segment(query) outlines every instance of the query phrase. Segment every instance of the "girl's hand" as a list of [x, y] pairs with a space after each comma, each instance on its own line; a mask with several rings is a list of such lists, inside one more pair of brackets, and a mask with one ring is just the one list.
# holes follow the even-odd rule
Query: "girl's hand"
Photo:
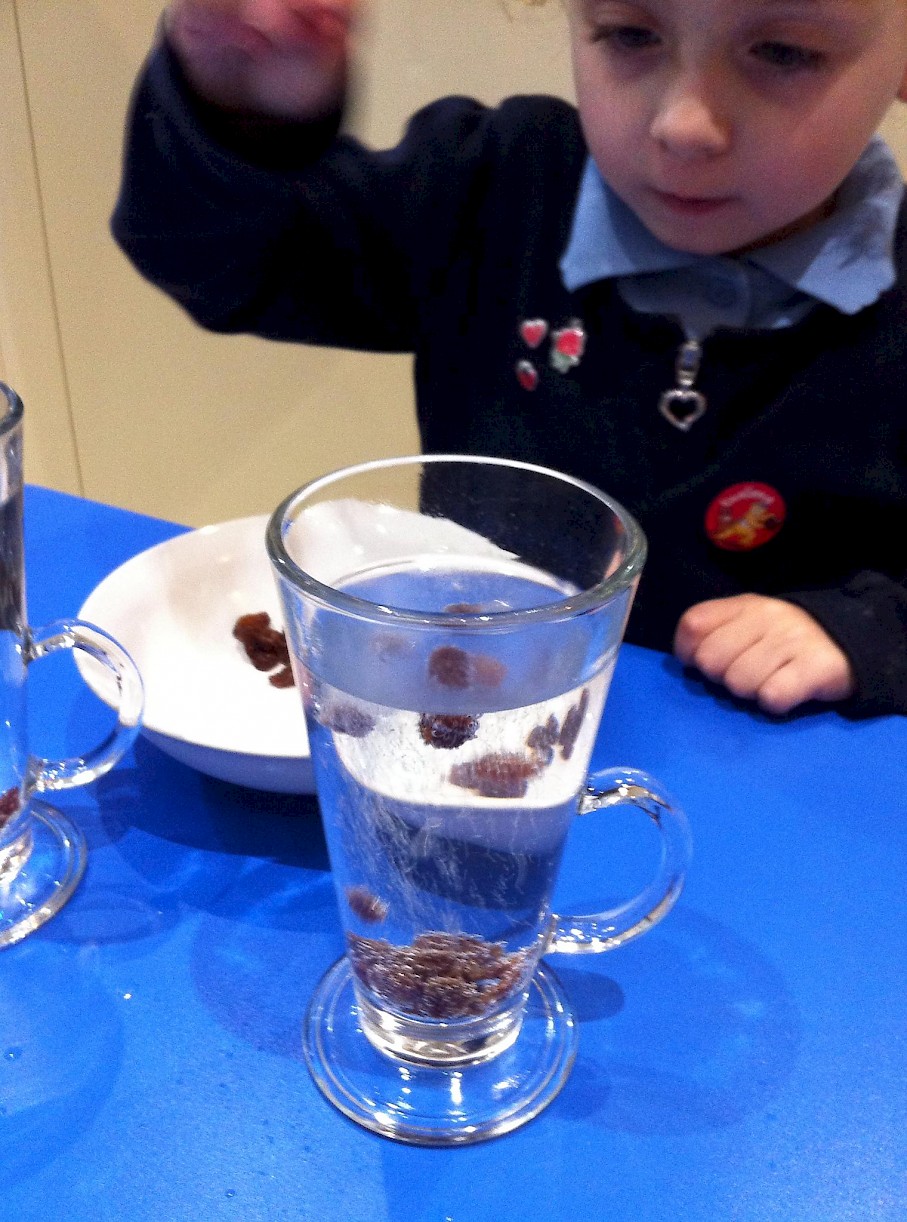
[[248, 115], [304, 121], [321, 116], [338, 103], [344, 90], [351, 27], [358, 0], [174, 0], [165, 17], [165, 31], [194, 89], [210, 103]]
[[763, 709], [774, 714], [785, 713], [807, 700], [833, 701], [848, 698], [854, 691], [853, 671], [845, 654], [806, 611], [783, 600], [751, 594], [698, 603], [683, 613], [674, 638], [674, 652], [682, 662], [696, 667], [706, 676], [725, 685], [736, 696], [756, 700]]

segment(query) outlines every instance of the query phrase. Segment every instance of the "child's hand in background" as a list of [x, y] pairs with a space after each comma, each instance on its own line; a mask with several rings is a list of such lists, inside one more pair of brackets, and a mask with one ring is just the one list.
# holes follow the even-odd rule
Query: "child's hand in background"
[[195, 90], [210, 103], [249, 115], [305, 120], [321, 116], [339, 102], [345, 82], [350, 30], [359, 0], [175, 0], [165, 16], [166, 35]]
[[754, 593], [697, 603], [682, 615], [673, 641], [676, 657], [724, 685], [736, 696], [753, 699], [766, 711], [777, 714], [785, 713], [807, 700], [831, 701], [845, 699], [853, 693], [854, 681], [850, 663], [842, 651], [808, 613], [792, 603]]

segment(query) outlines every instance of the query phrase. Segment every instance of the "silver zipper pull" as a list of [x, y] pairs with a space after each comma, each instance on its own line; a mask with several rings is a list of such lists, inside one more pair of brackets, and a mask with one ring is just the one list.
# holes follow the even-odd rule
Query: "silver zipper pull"
[[688, 339], [679, 347], [675, 363], [675, 376], [676, 386], [661, 395], [658, 406], [659, 411], [666, 420], [677, 429], [687, 432], [706, 411], [707, 403], [704, 395], [693, 387], [698, 376], [702, 357], [702, 346], [698, 340]]

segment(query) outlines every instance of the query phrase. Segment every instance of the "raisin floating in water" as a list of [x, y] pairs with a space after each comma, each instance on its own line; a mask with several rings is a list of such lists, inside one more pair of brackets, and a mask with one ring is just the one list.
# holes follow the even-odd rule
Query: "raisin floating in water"
[[431, 653], [428, 663], [429, 677], [442, 686], [450, 688], [464, 689], [468, 687], [470, 682], [470, 673], [469, 656], [465, 651], [454, 646], [439, 646]]
[[345, 892], [347, 901], [351, 910], [362, 920], [369, 923], [379, 923], [386, 918], [388, 911], [388, 904], [362, 885], [348, 887]]
[[546, 723], [537, 725], [531, 730], [527, 738], [526, 743], [540, 767], [547, 767], [554, 759], [554, 748], [558, 741], [560, 729], [557, 719], [552, 713]]
[[270, 684], [277, 688], [286, 688], [294, 686], [295, 681], [292, 669], [288, 666], [283, 666], [282, 668], [269, 676], [269, 680]]
[[474, 684], [486, 687], [498, 687], [506, 674], [506, 667], [498, 660], [487, 655], [478, 654], [472, 656], [472, 675]]
[[462, 602], [464, 603], [453, 603], [448, 605], [443, 608], [444, 612], [450, 614], [476, 614], [481, 613], [482, 609], [480, 605]]
[[374, 728], [376, 723], [373, 717], [363, 709], [352, 703], [328, 703], [320, 708], [316, 715], [319, 722], [327, 728], [354, 738], [365, 738]]
[[541, 767], [537, 761], [512, 753], [488, 754], [476, 760], [454, 765], [450, 770], [449, 779], [453, 785], [472, 790], [483, 797], [496, 798], [519, 798], [525, 796], [528, 788], [528, 781], [539, 773]]
[[478, 730], [479, 718], [471, 715], [455, 715], [422, 713], [419, 719], [420, 736], [427, 745], [440, 749], [455, 749], [474, 738]]
[[473, 686], [498, 687], [507, 671], [504, 665], [495, 658], [482, 654], [472, 654], [455, 646], [439, 646], [430, 655], [428, 663], [428, 676], [441, 686], [463, 690]]
[[533, 758], [540, 769], [547, 767], [553, 762], [555, 753], [553, 747], [545, 746], [543, 747], [533, 747], [532, 752]]
[[589, 701], [588, 689], [584, 689], [578, 703], [570, 708], [564, 719], [558, 740], [563, 760], [570, 759], [581, 727], [586, 714]]
[[559, 724], [557, 719], [552, 713], [545, 724], [540, 724], [534, 727], [527, 738], [527, 745], [534, 749], [552, 747], [557, 743], [559, 734]]

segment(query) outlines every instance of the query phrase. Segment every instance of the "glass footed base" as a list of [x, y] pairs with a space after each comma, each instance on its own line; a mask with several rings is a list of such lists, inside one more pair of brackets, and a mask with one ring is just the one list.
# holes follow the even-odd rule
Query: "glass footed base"
[[555, 1098], [568, 1077], [575, 1058], [577, 1040], [576, 1021], [554, 972], [540, 964], [532, 981], [521, 1029], [514, 1043], [492, 1059], [479, 1064], [444, 1069], [395, 1059], [377, 1050], [362, 1031], [348, 960], [337, 961], [321, 980], [310, 1003], [304, 1026], [304, 1049], [308, 1067], [319, 1089], [342, 1113], [365, 1128], [398, 1141], [428, 1146], [447, 1146], [477, 1142], [512, 1131], [535, 1117]]
[[85, 870], [87, 851], [84, 836], [66, 815], [46, 803], [32, 799], [29, 803], [28, 814], [22, 834], [13, 846], [0, 851], [0, 947], [11, 945], [28, 935], [56, 914], [74, 892]]

